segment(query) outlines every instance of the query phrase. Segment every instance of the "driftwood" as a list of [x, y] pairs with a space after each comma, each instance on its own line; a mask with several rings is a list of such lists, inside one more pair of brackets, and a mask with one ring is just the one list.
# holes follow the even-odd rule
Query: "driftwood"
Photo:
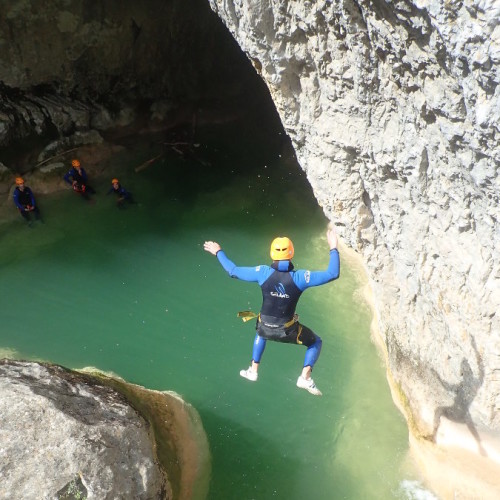
[[[206, 167], [211, 165], [210, 162], [201, 158], [196, 154], [194, 149], [201, 145], [197, 143], [194, 144], [190, 142], [172, 142], [170, 143], [163, 143], [164, 145], [169, 146], [178, 154], [184, 158], [188, 156], [198, 162], [202, 165]], [[186, 150], [183, 150], [177, 146], [187, 146]]]
[[149, 166], [157, 160], [162, 156], [164, 155], [164, 153], [160, 153], [160, 154], [148, 160], [137, 167], [135, 168], [135, 172], [138, 172], [143, 170]]
[[[198, 157], [193, 150], [193, 146], [198, 148], [199, 144], [193, 144], [189, 142], [163, 142], [162, 144], [168, 147], [181, 156], [185, 158], [188, 155], [195, 160], [204, 166], [211, 166], [210, 162], [209, 162]], [[140, 165], [135, 168], [135, 172], [139, 172], [145, 169], [151, 165], [157, 160], [165, 154], [165, 152], [163, 152], [158, 155], [146, 161]], [[181, 147], [187, 147], [186, 150], [181, 149]]]
[[164, 142], [163, 144], [167, 146], [178, 146], [182, 145], [185, 146], [189, 146], [192, 144], [188, 142]]
[[190, 150], [191, 148], [191, 143], [187, 142], [164, 142], [163, 145], [168, 146], [174, 151], [178, 154], [182, 156], [185, 156], [185, 152], [177, 146], [188, 146]]
[[68, 153], [76, 150], [80, 148], [79, 147], [75, 147], [57, 154], [46, 159], [34, 166], [33, 169], [35, 169], [48, 162], [54, 159], [64, 155]]

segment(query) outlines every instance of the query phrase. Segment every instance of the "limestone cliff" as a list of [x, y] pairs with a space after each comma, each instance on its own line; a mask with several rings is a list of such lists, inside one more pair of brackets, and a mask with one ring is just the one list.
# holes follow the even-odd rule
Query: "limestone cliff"
[[212, 8], [223, 20], [267, 84], [285, 128], [291, 138], [299, 160], [325, 213], [342, 227], [343, 239], [361, 253], [370, 277], [378, 312], [379, 326], [395, 393], [409, 420], [413, 435], [440, 443], [455, 437], [460, 426], [464, 429], [461, 445], [500, 463], [498, 451], [487, 446], [487, 436], [498, 437], [500, 430], [500, 235], [499, 207], [500, 191], [500, 3], [488, 0], [443, 2], [438, 0], [384, 1], [210, 0]]

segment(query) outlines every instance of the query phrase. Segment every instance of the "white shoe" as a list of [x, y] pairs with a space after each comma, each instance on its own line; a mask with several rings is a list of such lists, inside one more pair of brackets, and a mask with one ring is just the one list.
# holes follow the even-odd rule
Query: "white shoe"
[[321, 391], [317, 388], [312, 378], [308, 379], [306, 379], [300, 375], [297, 381], [297, 387], [305, 389], [310, 393], [314, 395], [320, 396], [322, 395]]
[[249, 380], [253, 382], [257, 381], [258, 377], [258, 373], [255, 371], [250, 367], [246, 370], [241, 370], [240, 372], [240, 376]]

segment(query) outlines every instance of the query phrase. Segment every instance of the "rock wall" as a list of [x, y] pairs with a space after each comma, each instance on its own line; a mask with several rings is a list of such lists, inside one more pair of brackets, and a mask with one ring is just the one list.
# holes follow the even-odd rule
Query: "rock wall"
[[499, 454], [485, 448], [482, 431], [498, 436], [500, 429], [500, 210], [500, 3], [488, 0], [455, 1], [447, 2], [436, 0], [388, 1], [210, 0], [211, 4], [264, 79], [317, 198], [328, 217], [337, 223], [346, 242], [361, 253], [371, 280], [393, 388], [415, 435], [438, 443], [445, 423], [465, 424], [471, 450], [499, 461]]
[[0, 439], [2, 451], [2, 478], [0, 489], [0, 498], [55, 498], [56, 494], [72, 483], [80, 484], [81, 492], [89, 498], [113, 498], [130, 496], [134, 498], [157, 498], [172, 497], [167, 492], [170, 488], [167, 480], [157, 463], [147, 422], [116, 392], [99, 384], [94, 384], [60, 368], [31, 363], [10, 362], [3, 359], [0, 365], [0, 410], [2, 425]]

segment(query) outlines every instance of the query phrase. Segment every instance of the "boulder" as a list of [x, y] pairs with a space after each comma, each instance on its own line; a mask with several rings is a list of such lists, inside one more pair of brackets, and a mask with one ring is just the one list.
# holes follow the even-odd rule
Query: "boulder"
[[[199, 423], [191, 411], [185, 411], [185, 404], [178, 397], [130, 385], [114, 377], [72, 371], [59, 366], [42, 363], [17, 361], [2, 359], [0, 363], [0, 470], [0, 498], [10, 499], [63, 498], [111, 499], [118, 498], [151, 499], [176, 498], [193, 498], [197, 479], [190, 469], [195, 459], [185, 460], [192, 439], [184, 432], [178, 432], [190, 426], [186, 421]], [[158, 414], [164, 428], [168, 427], [169, 445], [161, 437], [165, 431], [158, 428], [158, 420], [146, 409], [153, 398], [159, 409]], [[167, 472], [165, 456], [172, 453], [184, 467], [177, 465]], [[196, 457], [208, 457], [206, 440], [197, 438], [202, 445]], [[168, 409], [169, 405], [184, 409], [181, 413]]]

